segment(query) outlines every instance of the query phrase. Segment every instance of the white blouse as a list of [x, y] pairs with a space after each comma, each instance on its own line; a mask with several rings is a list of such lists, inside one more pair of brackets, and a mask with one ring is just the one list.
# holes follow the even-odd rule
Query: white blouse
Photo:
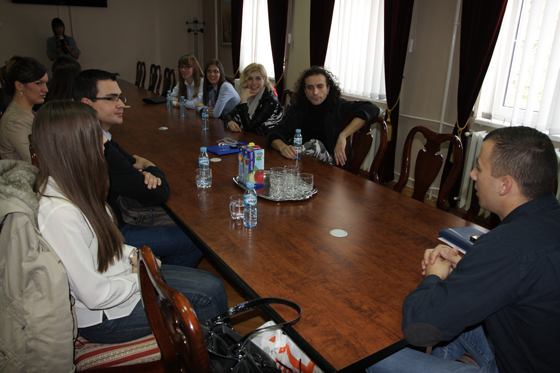
[[[204, 79], [201, 77], [200, 82], [198, 96], [195, 97], [194, 94], [195, 88], [194, 81], [189, 85], [185, 79], [184, 83], [186, 87], [187, 97], [185, 97], [187, 101], [187, 108], [195, 109], [197, 104], [202, 102], [203, 98], [203, 83]], [[179, 87], [180, 81], [174, 88], [172, 92], [172, 97], [179, 98]], [[174, 106], [179, 106], [179, 101], [173, 101]]]
[[97, 259], [98, 241], [91, 226], [81, 211], [64, 196], [53, 179], [49, 178], [45, 194], [40, 200], [38, 219], [39, 228], [43, 236], [62, 260], [67, 272], [71, 292], [77, 301], [75, 305], [79, 328], [91, 326], [101, 323], [104, 312], [109, 320], [128, 316], [141, 299], [137, 274], [132, 272], [132, 268], [127, 257], [134, 248], [127, 245], [123, 245], [123, 259], [112, 264], [107, 271], [101, 274], [97, 271], [98, 263]]

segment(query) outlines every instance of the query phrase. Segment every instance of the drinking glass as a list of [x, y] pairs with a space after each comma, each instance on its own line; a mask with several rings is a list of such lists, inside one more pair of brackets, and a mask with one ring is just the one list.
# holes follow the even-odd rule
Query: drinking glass
[[206, 189], [211, 187], [212, 183], [212, 173], [211, 169], [207, 168], [200, 168], [196, 170], [196, 184], [198, 189]]
[[295, 168], [285, 168], [284, 194], [287, 199], [291, 199], [299, 197], [298, 189], [299, 179], [299, 171]]
[[244, 207], [244, 195], [242, 194], [235, 194], [237, 195], [232, 195], [230, 198], [230, 202], [229, 206], [231, 218], [237, 220], [243, 219]]
[[284, 182], [284, 167], [272, 167], [270, 170], [270, 196], [274, 198], [281, 198], [283, 194]]
[[301, 173], [299, 176], [300, 180], [299, 185], [299, 189], [302, 196], [308, 195], [312, 192], [313, 188], [313, 175], [309, 173]]

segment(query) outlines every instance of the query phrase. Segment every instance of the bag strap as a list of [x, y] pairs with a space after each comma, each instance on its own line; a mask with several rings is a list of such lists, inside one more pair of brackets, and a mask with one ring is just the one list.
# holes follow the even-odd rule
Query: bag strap
[[293, 325], [298, 322], [302, 314], [302, 309], [298, 304], [292, 301], [281, 298], [271, 297], [265, 297], [251, 300], [232, 307], [221, 314], [207, 321], [212, 325], [225, 324], [230, 318], [261, 306], [273, 304], [281, 304], [289, 307], [295, 310], [299, 314], [293, 320], [256, 329], [245, 335], [237, 344], [241, 346], [254, 334], [264, 330], [278, 328], [283, 328], [289, 325]]

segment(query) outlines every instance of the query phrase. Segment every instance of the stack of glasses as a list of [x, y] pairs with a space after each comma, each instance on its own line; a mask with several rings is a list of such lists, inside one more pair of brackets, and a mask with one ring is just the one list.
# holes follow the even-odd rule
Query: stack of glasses
[[299, 199], [311, 195], [313, 188], [313, 175], [308, 173], [299, 173], [298, 167], [293, 165], [282, 167], [274, 167], [270, 169], [270, 197], [280, 200], [282, 199], [286, 200]]

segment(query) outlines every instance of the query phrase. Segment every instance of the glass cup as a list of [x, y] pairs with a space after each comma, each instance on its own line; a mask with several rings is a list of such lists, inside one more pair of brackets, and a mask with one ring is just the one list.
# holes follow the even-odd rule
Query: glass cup
[[299, 197], [298, 189], [299, 179], [299, 171], [295, 168], [285, 168], [284, 194], [287, 199], [291, 199]]
[[237, 195], [232, 195], [230, 198], [230, 202], [229, 206], [231, 218], [237, 220], [243, 219], [244, 207], [244, 195], [242, 194], [235, 194]]
[[309, 173], [300, 173], [299, 178], [300, 178], [299, 183], [299, 189], [302, 196], [310, 195], [313, 189], [313, 175]]
[[212, 183], [212, 173], [211, 169], [207, 168], [200, 168], [196, 170], [196, 184], [198, 189], [206, 189], [211, 187]]
[[284, 177], [284, 167], [272, 167], [270, 170], [270, 196], [274, 198], [281, 198], [283, 195], [283, 188], [285, 178]]

